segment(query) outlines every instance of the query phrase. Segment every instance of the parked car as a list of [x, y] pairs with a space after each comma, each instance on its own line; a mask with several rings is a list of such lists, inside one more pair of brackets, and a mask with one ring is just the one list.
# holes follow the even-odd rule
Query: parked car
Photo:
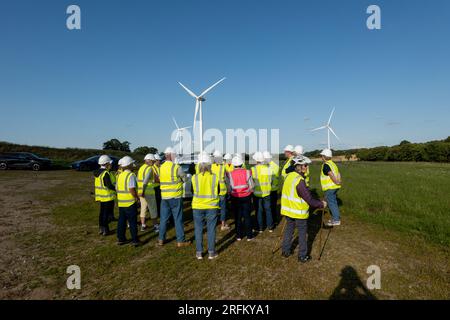
[[9, 153], [0, 153], [0, 170], [13, 169], [30, 169], [36, 171], [42, 170], [43, 169], [47, 169], [51, 167], [52, 163], [50, 159], [41, 157], [35, 154], [26, 152], [13, 152]]
[[[101, 156], [94, 156], [87, 159], [74, 162], [71, 164], [71, 168], [78, 171], [92, 171], [97, 169], [101, 167], [98, 165], [98, 161], [100, 157]], [[113, 160], [112, 166], [112, 170], [115, 171], [118, 169], [118, 162], [119, 158], [112, 156], [110, 156], [111, 160]]]

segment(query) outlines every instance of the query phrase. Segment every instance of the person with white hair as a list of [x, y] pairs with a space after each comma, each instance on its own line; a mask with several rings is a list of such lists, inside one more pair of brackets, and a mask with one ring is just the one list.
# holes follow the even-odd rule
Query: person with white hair
[[285, 218], [286, 224], [282, 246], [282, 256], [287, 258], [292, 254], [291, 250], [292, 246], [292, 239], [295, 226], [298, 230], [299, 251], [298, 254], [298, 262], [305, 263], [312, 258], [308, 255], [307, 238], [307, 224], [309, 216], [309, 211], [310, 207], [319, 208], [327, 207], [327, 203], [313, 198], [311, 193], [305, 183], [304, 175], [310, 162], [309, 159], [303, 156], [297, 156], [292, 160], [294, 165], [294, 171], [288, 174], [283, 184], [281, 203], [281, 213]]
[[95, 201], [100, 202], [99, 225], [99, 234], [106, 236], [110, 234], [109, 224], [111, 216], [114, 216], [114, 209], [116, 194], [115, 185], [114, 187], [115, 178], [114, 174], [110, 172], [113, 163], [112, 159], [107, 155], [101, 155], [98, 161], [99, 166], [100, 164], [100, 169], [94, 171]]
[[[232, 209], [235, 217], [237, 241], [241, 241], [244, 235], [244, 230], [247, 237], [247, 241], [251, 241], [253, 237], [250, 212], [251, 214], [251, 199], [254, 186], [254, 182], [251, 175], [251, 171], [243, 168], [243, 159], [237, 156], [233, 156], [232, 163], [235, 169], [227, 174], [226, 178], [229, 194], [230, 192]], [[244, 220], [244, 226], [242, 223]]]
[[253, 159], [256, 161], [256, 165], [251, 168], [252, 176], [255, 183], [255, 187], [253, 193], [254, 197], [257, 220], [258, 228], [258, 232], [262, 233], [264, 229], [264, 218], [263, 213], [265, 213], [266, 223], [269, 232], [273, 232], [274, 227], [272, 213], [271, 208], [270, 195], [271, 191], [272, 177], [271, 168], [264, 163], [264, 158], [262, 152], [257, 152], [253, 155]]
[[332, 160], [332, 151], [329, 149], [324, 149], [320, 154], [322, 158], [323, 163], [321, 168], [320, 179], [322, 190], [324, 191], [325, 197], [329, 205], [329, 208], [332, 216], [331, 220], [327, 222], [327, 226], [338, 226], [341, 224], [339, 208], [337, 200], [337, 193], [340, 188], [342, 183], [340, 174], [339, 169], [336, 164]]
[[169, 146], [165, 151], [165, 161], [160, 168], [160, 184], [162, 201], [161, 202], [161, 212], [159, 234], [158, 246], [164, 245], [166, 235], [167, 225], [170, 216], [173, 216], [175, 224], [177, 247], [182, 247], [190, 245], [191, 241], [186, 241], [185, 237], [183, 219], [183, 181], [186, 177], [186, 175], [180, 166], [174, 162], [176, 157], [175, 151]]
[[205, 222], [207, 227], [208, 259], [212, 260], [218, 257], [215, 248], [216, 237], [217, 211], [219, 208], [219, 194], [221, 190], [220, 183], [220, 177], [211, 171], [211, 158], [207, 155], [203, 154], [199, 156], [199, 173], [193, 175], [192, 180], [193, 197], [192, 202], [192, 206], [195, 232], [196, 252], [196, 259], [203, 259], [203, 230]]
[[217, 150], [213, 152], [214, 162], [211, 166], [211, 170], [219, 179], [220, 190], [219, 197], [219, 212], [221, 227], [221, 231], [230, 230], [229, 226], [226, 224], [227, 206], [226, 199], [227, 193], [227, 189], [225, 179], [225, 167], [223, 163], [222, 153]]
[[277, 204], [278, 200], [279, 186], [279, 182], [280, 176], [279, 178], [280, 169], [279, 165], [272, 160], [272, 156], [269, 151], [265, 151], [263, 154], [265, 162], [269, 167], [272, 175], [271, 182], [271, 187], [270, 198], [271, 208], [274, 224], [276, 224], [280, 221], [278, 206]]
[[136, 175], [132, 172], [132, 168], [135, 166], [135, 162], [130, 156], [126, 156], [121, 159], [121, 166], [123, 170], [118, 176], [116, 185], [118, 205], [119, 207], [119, 216], [117, 228], [118, 245], [122, 245], [129, 242], [126, 239], [126, 227], [128, 222], [132, 239], [132, 242], [135, 247], [141, 244], [138, 239], [137, 216], [138, 215], [137, 208], [137, 204], [139, 201], [139, 197], [137, 191], [137, 180]]
[[145, 231], [147, 229], [146, 222], [146, 213], [148, 209], [149, 213], [154, 231], [158, 231], [157, 222], [157, 209], [155, 193], [155, 186], [154, 184], [158, 181], [158, 177], [154, 174], [153, 165], [155, 161], [155, 158], [153, 154], [147, 154], [144, 158], [144, 164], [139, 168], [137, 176], [138, 188], [138, 194], [140, 197], [141, 208], [140, 209], [141, 231]]

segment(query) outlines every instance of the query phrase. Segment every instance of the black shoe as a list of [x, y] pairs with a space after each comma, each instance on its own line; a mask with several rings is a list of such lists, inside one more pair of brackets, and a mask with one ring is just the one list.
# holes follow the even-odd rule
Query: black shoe
[[119, 241], [118, 240], [117, 245], [122, 246], [120, 245], [124, 245], [130, 242], [129, 240], [124, 240], [126, 241]]
[[299, 262], [304, 263], [309, 262], [307, 261], [311, 260], [311, 256], [307, 255], [303, 257], [299, 257], [298, 260]]
[[131, 244], [135, 247], [138, 247], [142, 245], [142, 242], [138, 241], [140, 242], [134, 242]]
[[288, 258], [291, 254], [290, 253], [282, 252], [282, 254], [281, 254], [284, 258]]

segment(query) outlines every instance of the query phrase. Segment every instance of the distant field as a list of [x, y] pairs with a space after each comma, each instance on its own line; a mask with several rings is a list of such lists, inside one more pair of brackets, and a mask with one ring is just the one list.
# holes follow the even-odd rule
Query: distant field
[[[274, 234], [264, 233], [251, 242], [235, 242], [234, 231], [217, 233], [218, 259], [198, 261], [194, 258], [195, 247], [175, 249], [174, 230], [168, 232], [169, 243], [161, 248], [155, 246], [156, 234], [150, 232], [140, 233], [145, 245], [139, 248], [116, 246], [116, 236], [103, 238], [97, 235], [98, 208], [91, 195], [92, 174], [69, 171], [52, 171], [44, 172], [12, 171], [0, 172], [0, 203], [3, 212], [0, 218], [0, 281], [4, 284], [0, 291], [0, 298], [123, 299], [377, 299], [450, 299], [450, 248], [450, 200], [448, 196], [450, 164], [408, 163], [366, 163], [351, 162], [340, 164], [345, 185], [340, 192], [343, 225], [331, 231], [321, 261], [317, 260], [319, 253], [318, 217], [311, 216], [309, 227], [309, 239], [313, 261], [306, 265], [300, 265], [294, 256], [287, 259], [281, 258], [280, 253], [271, 254], [280, 232], [279, 226]], [[70, 291], [65, 288], [66, 267], [72, 264], [79, 265], [82, 271], [82, 290]], [[380, 266], [382, 273], [382, 290], [369, 291], [365, 287], [367, 266], [374, 264]], [[190, 203], [185, 203], [185, 231], [188, 239], [194, 238]], [[317, 188], [319, 184], [318, 174], [320, 166], [316, 164], [312, 166], [312, 187]], [[323, 241], [328, 233], [325, 229]]]

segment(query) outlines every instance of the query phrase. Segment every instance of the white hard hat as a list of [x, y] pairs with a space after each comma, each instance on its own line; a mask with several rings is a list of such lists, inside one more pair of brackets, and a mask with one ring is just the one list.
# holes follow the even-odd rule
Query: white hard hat
[[103, 155], [99, 157], [98, 164], [101, 165], [106, 165], [107, 163], [111, 163], [113, 162], [109, 156], [107, 155]]
[[263, 154], [262, 153], [258, 151], [259, 152], [257, 152], [253, 155], [253, 159], [257, 162], [263, 162], [264, 160]]
[[232, 157], [230, 153], [226, 153], [223, 158], [226, 160], [231, 160], [232, 158]]
[[167, 147], [164, 152], [166, 154], [175, 154], [175, 152], [173, 148], [171, 147]]
[[135, 163], [135, 159], [134, 161], [130, 156], [126, 156], [119, 160], [121, 160], [121, 166], [126, 167], [131, 165]]
[[158, 153], [154, 154], [155, 161], [156, 160], [161, 160], [161, 158], [159, 154]]
[[302, 156], [297, 156], [293, 159], [292, 160], [294, 165], [299, 165], [310, 164], [312, 162], [308, 157]]
[[118, 160], [118, 165], [121, 166], [122, 166], [122, 158]]
[[272, 159], [272, 157], [269, 151], [264, 151], [263, 154], [264, 159]]
[[303, 146], [299, 145], [295, 146], [294, 150], [297, 154], [298, 155], [302, 155], [304, 151], [304, 150]]
[[215, 150], [213, 154], [213, 156], [217, 158], [221, 158], [222, 157], [222, 153], [220, 151], [216, 150]]
[[291, 145], [287, 145], [284, 149], [284, 151], [293, 152], [295, 151], [293, 146]]
[[152, 161], [156, 160], [155, 157], [155, 155], [151, 154], [147, 154], [144, 158], [144, 160], [152, 160]]
[[232, 158], [232, 165], [235, 166], [241, 166], [243, 165], [243, 161], [241, 157], [240, 156], [236, 156]]
[[330, 157], [331, 159], [332, 155], [332, 151], [329, 149], [325, 149], [319, 154], [327, 157]]
[[239, 157], [239, 158], [243, 159], [242, 154], [238, 153], [237, 153], [236, 152], [235, 157]]
[[203, 164], [211, 164], [211, 157], [207, 154], [200, 154], [198, 159], [198, 163]]

